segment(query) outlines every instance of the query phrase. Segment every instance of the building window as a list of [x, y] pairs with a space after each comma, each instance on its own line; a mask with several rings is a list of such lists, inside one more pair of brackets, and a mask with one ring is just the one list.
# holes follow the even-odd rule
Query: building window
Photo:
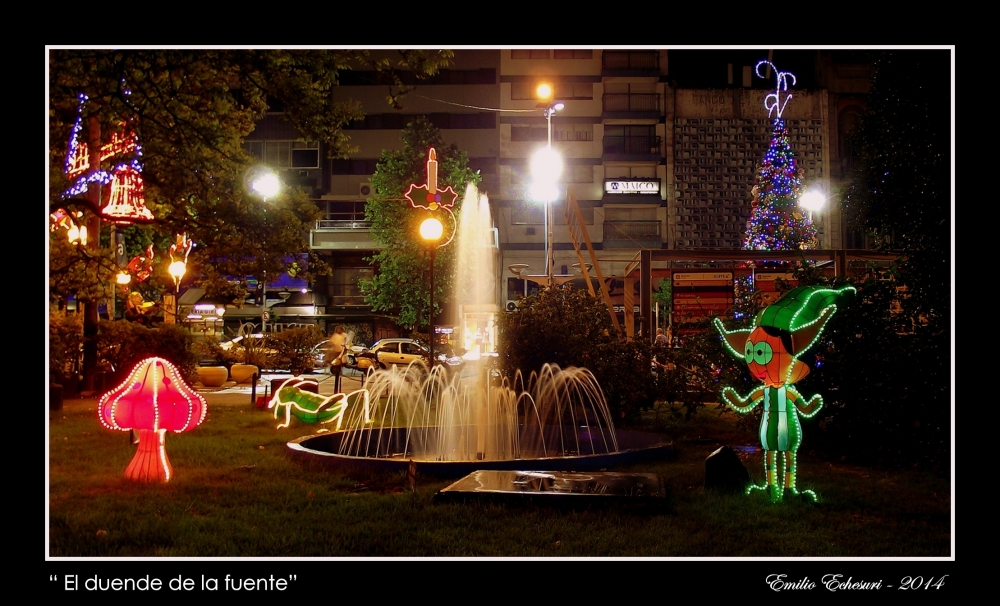
[[312, 169], [319, 168], [319, 144], [294, 141], [244, 141], [243, 148], [257, 160], [273, 168]]
[[553, 52], [553, 59], [593, 59], [593, 49], [555, 49]]
[[536, 126], [528, 125], [511, 125], [511, 141], [547, 141], [548, 135], [547, 125]]
[[571, 165], [565, 167], [564, 172], [567, 182], [574, 183], [594, 183], [594, 167], [590, 165]]
[[365, 175], [370, 176], [375, 173], [378, 159], [335, 159], [331, 161], [331, 174], [336, 175]]
[[511, 59], [549, 59], [550, 55], [550, 51], [547, 49], [511, 49]]
[[373, 276], [373, 269], [369, 267], [343, 268], [334, 268], [330, 286], [333, 305], [365, 305], [364, 298], [358, 283], [362, 280], [371, 280]]
[[365, 201], [340, 201], [326, 200], [321, 202], [324, 213], [324, 219], [329, 220], [340, 221], [361, 222], [365, 221]]
[[558, 100], [589, 100], [593, 99], [593, 83], [589, 82], [557, 82], [553, 85], [554, 91], [554, 98]]
[[[593, 82], [553, 82], [553, 97], [557, 100], [593, 100]], [[511, 82], [511, 100], [538, 100], [537, 87], [540, 81], [522, 81], [518, 82]]]
[[560, 141], [593, 141], [594, 133], [592, 124], [553, 124], [553, 140]]
[[514, 225], [542, 225], [544, 222], [544, 206], [529, 201], [523, 200], [514, 203], [511, 208], [511, 223]]

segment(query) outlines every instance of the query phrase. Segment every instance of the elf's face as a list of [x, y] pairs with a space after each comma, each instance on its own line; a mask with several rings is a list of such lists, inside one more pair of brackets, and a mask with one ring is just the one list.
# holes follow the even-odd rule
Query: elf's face
[[786, 380], [789, 376], [789, 371], [795, 360], [793, 356], [786, 348], [780, 337], [776, 335], [768, 334], [763, 327], [757, 327], [750, 334], [746, 342], [744, 354], [746, 361], [753, 376], [768, 386], [776, 388], [786, 384]]

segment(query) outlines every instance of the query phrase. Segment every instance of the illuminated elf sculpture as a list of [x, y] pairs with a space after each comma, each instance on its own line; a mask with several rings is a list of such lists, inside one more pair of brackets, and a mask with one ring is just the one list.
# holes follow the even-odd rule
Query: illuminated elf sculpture
[[[727, 331], [718, 317], [713, 321], [729, 353], [746, 361], [752, 375], [764, 384], [742, 397], [731, 387], [724, 387], [720, 397], [727, 406], [740, 413], [748, 413], [761, 403], [763, 407], [760, 429], [760, 437], [765, 456], [766, 486], [750, 485], [746, 491], [769, 489], [772, 501], [781, 500], [785, 490], [796, 495], [801, 494], [796, 487], [796, 455], [801, 439], [799, 416], [811, 419], [823, 406], [822, 395], [816, 394], [807, 400], [792, 386], [809, 373], [809, 366], [797, 359], [814, 345], [840, 304], [846, 303], [857, 292], [854, 287], [831, 288], [820, 286], [801, 286], [790, 291], [758, 313], [751, 328]], [[812, 490], [801, 491], [813, 501], [817, 498]]]

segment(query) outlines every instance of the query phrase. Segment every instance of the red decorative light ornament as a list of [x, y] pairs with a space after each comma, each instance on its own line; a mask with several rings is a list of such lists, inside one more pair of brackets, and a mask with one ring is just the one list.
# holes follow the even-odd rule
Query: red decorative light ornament
[[141, 482], [167, 482], [173, 477], [173, 470], [165, 451], [165, 431], [183, 432], [193, 429], [202, 422], [207, 412], [207, 404], [204, 398], [187, 385], [174, 365], [162, 358], [150, 357], [137, 364], [124, 383], [100, 397], [98, 409], [100, 420], [107, 428], [122, 431], [137, 430], [139, 441], [137, 452], [125, 472], [126, 478]]

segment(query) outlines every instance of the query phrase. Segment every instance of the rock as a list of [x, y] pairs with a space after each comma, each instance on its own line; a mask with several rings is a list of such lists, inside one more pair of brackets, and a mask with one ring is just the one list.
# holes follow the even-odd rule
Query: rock
[[750, 474], [734, 450], [728, 446], [722, 446], [707, 457], [705, 465], [705, 490], [717, 490], [723, 492], [742, 492], [751, 481]]

